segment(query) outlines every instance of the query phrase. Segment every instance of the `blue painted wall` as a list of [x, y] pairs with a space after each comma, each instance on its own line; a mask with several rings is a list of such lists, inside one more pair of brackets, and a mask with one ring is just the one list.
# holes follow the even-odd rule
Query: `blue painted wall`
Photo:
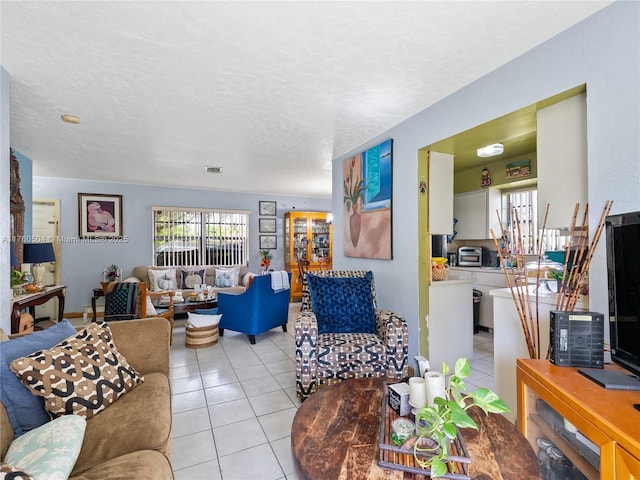
[[[221, 192], [215, 191], [90, 181], [78, 179], [65, 179], [35, 176], [33, 180], [33, 198], [60, 199], [60, 212], [61, 282], [68, 286], [66, 297], [65, 312], [81, 312], [84, 304], [89, 304], [93, 288], [98, 287], [104, 268], [112, 264], [120, 266], [126, 279], [134, 266], [152, 264], [152, 206], [174, 206], [247, 210], [251, 212], [250, 231], [250, 271], [259, 272], [258, 213], [259, 200], [277, 201], [277, 250], [273, 252], [273, 268], [277, 270], [284, 269], [284, 213], [289, 210], [306, 211], [330, 211], [331, 199], [319, 199]], [[121, 243], [78, 242], [78, 209], [77, 196], [78, 192], [89, 193], [118, 194], [123, 196], [123, 231], [126, 241]]]

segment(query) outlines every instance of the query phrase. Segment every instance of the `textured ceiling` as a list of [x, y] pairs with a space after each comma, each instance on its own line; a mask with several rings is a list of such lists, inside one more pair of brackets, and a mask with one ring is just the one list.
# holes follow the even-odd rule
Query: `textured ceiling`
[[[11, 145], [33, 160], [33, 175], [275, 194], [329, 197], [331, 190], [331, 161], [611, 3], [594, 1], [512, 1], [337, 2], [99, 1], [95, 2], [40, 1], [1, 1], [1, 63], [11, 76]], [[79, 126], [60, 122], [61, 113], [80, 116]], [[222, 175], [204, 174], [204, 165], [224, 167]]]

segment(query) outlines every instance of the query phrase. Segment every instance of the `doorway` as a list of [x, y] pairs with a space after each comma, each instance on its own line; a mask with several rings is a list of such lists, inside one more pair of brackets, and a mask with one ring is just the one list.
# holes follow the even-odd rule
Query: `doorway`
[[[43, 278], [44, 285], [60, 285], [61, 258], [59, 240], [59, 226], [60, 204], [60, 200], [42, 199], [34, 199], [32, 203], [32, 238], [38, 242], [49, 242], [53, 244], [56, 260], [57, 261], [47, 264]], [[47, 318], [58, 321], [58, 301], [56, 300], [47, 302], [42, 305], [36, 306], [36, 319]]]

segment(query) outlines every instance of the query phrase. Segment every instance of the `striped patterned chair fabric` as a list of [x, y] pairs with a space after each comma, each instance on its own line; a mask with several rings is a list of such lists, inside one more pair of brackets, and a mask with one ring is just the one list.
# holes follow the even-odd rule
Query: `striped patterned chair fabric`
[[[392, 312], [377, 309], [374, 283], [372, 281], [372, 293], [375, 312], [377, 334], [357, 333], [332, 333], [318, 334], [318, 323], [311, 307], [311, 296], [307, 282], [303, 278], [302, 309], [296, 318], [295, 329], [296, 351], [296, 386], [297, 396], [303, 400], [320, 388], [349, 378], [384, 377], [400, 379], [408, 375], [408, 328], [405, 320]], [[329, 270], [327, 271], [313, 271], [314, 275], [333, 277], [363, 277], [368, 271], [345, 271]]]
[[136, 318], [136, 314], [138, 306], [138, 302], [139, 284], [126, 282], [101, 282], [105, 296], [105, 302], [104, 321], [111, 321], [130, 320]]

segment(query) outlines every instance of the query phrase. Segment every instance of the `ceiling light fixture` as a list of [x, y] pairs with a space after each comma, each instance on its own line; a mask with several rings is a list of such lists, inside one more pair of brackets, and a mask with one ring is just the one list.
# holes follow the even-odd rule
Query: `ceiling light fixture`
[[502, 154], [504, 150], [504, 146], [500, 142], [495, 144], [490, 145], [477, 149], [477, 156], [482, 157], [490, 157]]
[[62, 115], [61, 116], [61, 120], [67, 123], [75, 124], [79, 124], [80, 120], [78, 116], [68, 114], [64, 114]]
[[222, 167], [206, 166], [205, 165], [205, 170], [207, 173], [211, 173], [220, 174], [222, 171]]

